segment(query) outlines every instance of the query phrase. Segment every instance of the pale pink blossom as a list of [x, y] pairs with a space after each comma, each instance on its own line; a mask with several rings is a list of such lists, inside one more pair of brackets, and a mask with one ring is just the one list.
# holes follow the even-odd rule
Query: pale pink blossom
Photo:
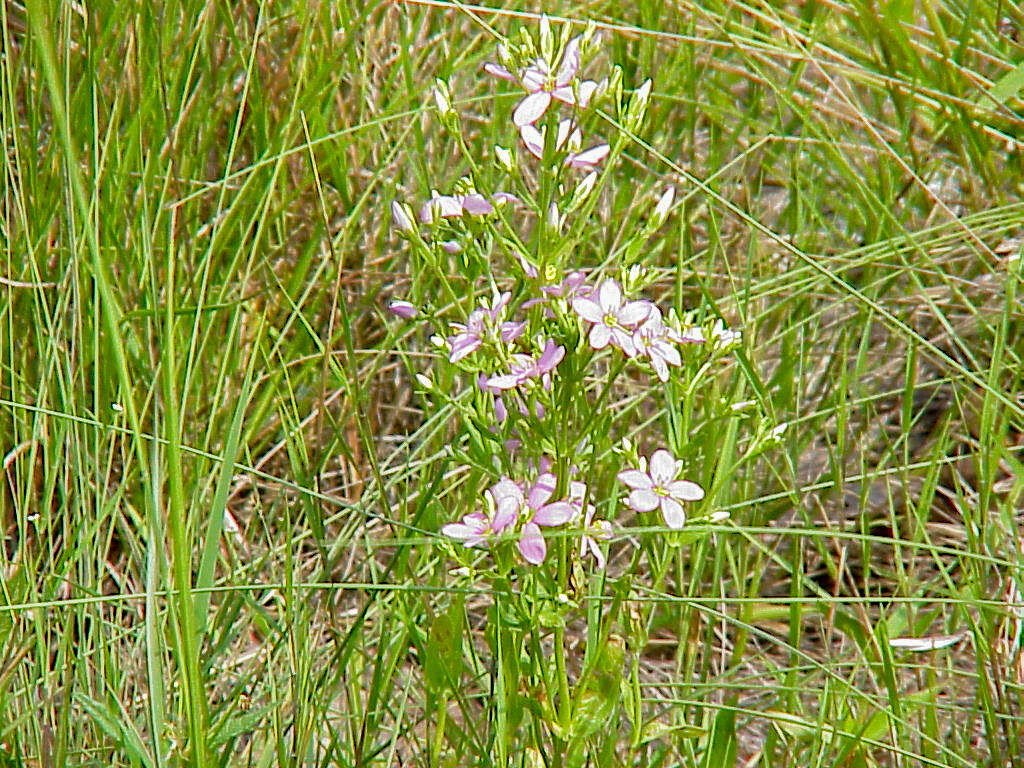
[[485, 511], [475, 511], [464, 516], [461, 522], [445, 524], [440, 530], [443, 535], [462, 541], [465, 547], [473, 547], [487, 543], [490, 538], [500, 534], [517, 522], [517, 510], [510, 509], [508, 504], [503, 505], [499, 502], [507, 492], [507, 485], [516, 486], [511, 480], [504, 479], [485, 492]]
[[586, 321], [592, 323], [589, 335], [589, 343], [593, 349], [602, 349], [610, 343], [618, 347], [630, 357], [636, 355], [636, 348], [633, 338], [633, 332], [649, 315], [653, 307], [651, 303], [645, 300], [624, 302], [620, 287], [615, 280], [604, 280], [596, 292], [587, 297], [579, 296], [573, 299], [572, 306], [575, 312]]
[[638, 357], [646, 357], [650, 362], [660, 380], [665, 383], [669, 377], [669, 366], [681, 366], [681, 360], [679, 352], [676, 346], [675, 336], [663, 321], [660, 311], [654, 305], [649, 316], [636, 330], [633, 335], [633, 340]]
[[523, 522], [518, 547], [521, 554], [527, 562], [535, 565], [541, 563], [546, 555], [546, 543], [539, 526], [558, 526], [572, 520], [578, 510], [570, 501], [549, 502], [557, 486], [556, 476], [544, 472], [530, 488], [525, 490], [521, 485], [505, 478], [491, 489], [497, 512], [503, 519], [510, 516]]
[[429, 224], [434, 222], [439, 218], [457, 218], [467, 214], [472, 215], [487, 215], [494, 212], [496, 205], [503, 205], [520, 201], [517, 197], [509, 193], [499, 192], [492, 195], [490, 200], [479, 193], [472, 193], [464, 195], [440, 195], [436, 193], [420, 207], [419, 217], [422, 222]]
[[542, 378], [546, 387], [550, 385], [549, 374], [565, 356], [565, 348], [556, 344], [549, 339], [542, 353], [535, 359], [529, 355], [517, 353], [512, 355], [508, 372], [492, 376], [486, 381], [488, 388], [502, 391], [516, 388], [529, 379], [534, 378]]
[[[528, 94], [517, 106], [513, 115], [513, 121], [516, 126], [531, 125], [544, 115], [554, 99], [569, 105], [586, 108], [599, 85], [592, 80], [576, 81], [581, 65], [580, 36], [569, 41], [559, 63], [550, 63], [542, 59], [536, 60], [516, 75], [504, 66], [491, 63], [484, 64], [485, 71], [494, 76], [520, 84]], [[507, 52], [501, 58], [508, 59]]]
[[457, 362], [478, 349], [487, 339], [499, 339], [505, 343], [509, 343], [519, 337], [525, 329], [525, 322], [499, 321], [512, 295], [509, 291], [494, 297], [490, 307], [484, 305], [470, 313], [466, 323], [451, 323], [452, 328], [458, 332], [447, 338], [450, 362]]
[[628, 505], [638, 512], [645, 512], [660, 508], [663, 519], [670, 528], [678, 529], [683, 527], [686, 517], [681, 501], [696, 501], [704, 498], [704, 490], [698, 485], [690, 481], [677, 479], [682, 467], [682, 462], [676, 459], [666, 450], [660, 449], [651, 456], [648, 469], [644, 460], [640, 469], [629, 469], [618, 473], [617, 478], [632, 490], [628, 498]]

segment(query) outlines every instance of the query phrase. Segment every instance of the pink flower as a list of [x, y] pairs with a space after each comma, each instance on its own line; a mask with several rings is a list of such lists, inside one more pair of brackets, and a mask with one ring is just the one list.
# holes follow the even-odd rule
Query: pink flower
[[445, 524], [440, 530], [443, 535], [462, 541], [465, 547], [474, 547], [487, 542], [490, 537], [500, 534], [516, 522], [516, 512], [500, 505], [497, 501], [508, 491], [503, 484], [515, 485], [512, 481], [504, 479], [485, 492], [486, 500], [485, 508], [488, 512], [475, 512], [465, 515], [461, 522]]
[[649, 472], [643, 460], [641, 469], [630, 469], [622, 471], [617, 476], [619, 480], [632, 489], [628, 499], [629, 506], [639, 512], [651, 511], [660, 507], [662, 516], [668, 526], [674, 529], [682, 528], [685, 522], [685, 514], [680, 501], [697, 501], [704, 497], [704, 490], [696, 483], [677, 479], [683, 463], [674, 458], [667, 450], [660, 449], [651, 456]]
[[[560, 151], [564, 148], [569, 152], [564, 163], [575, 169], [592, 169], [604, 159], [609, 153], [609, 144], [603, 144], [592, 147], [583, 152], [579, 152], [582, 141], [582, 135], [578, 127], [573, 130], [571, 120], [565, 119], [560, 121], [555, 142], [555, 150]], [[538, 130], [532, 125], [525, 125], [520, 128], [520, 134], [526, 148], [538, 159], [542, 159], [543, 155], [545, 139], [544, 132]]]
[[465, 324], [452, 323], [452, 328], [458, 332], [447, 339], [450, 362], [455, 363], [469, 355], [480, 347], [485, 339], [498, 338], [505, 343], [509, 343], [522, 334], [525, 328], [525, 322], [499, 321], [511, 297], [511, 292], [506, 292], [498, 296], [495, 296], [489, 308], [485, 305], [471, 312]]
[[535, 359], [525, 354], [513, 354], [508, 373], [494, 375], [487, 380], [486, 384], [489, 389], [496, 390], [507, 390], [515, 388], [530, 378], [542, 378], [546, 387], [550, 385], [550, 373], [564, 357], [565, 353], [564, 347], [555, 345], [553, 341], [548, 339], [544, 350], [539, 357]]
[[586, 108], [598, 86], [595, 82], [589, 80], [578, 82], [575, 91], [573, 85], [581, 66], [580, 36], [569, 41], [558, 65], [539, 58], [519, 73], [518, 77], [503, 66], [491, 63], [485, 64], [484, 69], [490, 74], [499, 78], [519, 83], [528, 94], [517, 106], [513, 116], [513, 123], [519, 127], [532, 124], [542, 117], [554, 99], [569, 105]]
[[502, 192], [495, 193], [490, 200], [478, 193], [472, 193], [465, 195], [440, 195], [436, 193], [420, 207], [419, 217], [422, 222], [429, 224], [434, 222], [438, 217], [445, 218], [457, 218], [466, 214], [475, 215], [486, 215], [494, 212], [494, 205], [503, 205], [513, 202], [520, 202], [517, 197], [508, 193]]
[[546, 544], [539, 526], [558, 526], [570, 521], [577, 514], [577, 508], [569, 501], [549, 503], [557, 484], [556, 477], [548, 472], [540, 475], [534, 485], [524, 492], [520, 485], [505, 478], [491, 489], [498, 514], [505, 518], [511, 516], [524, 522], [518, 546], [520, 553], [527, 562], [535, 565], [541, 563], [546, 555]]
[[651, 314], [636, 330], [633, 335], [633, 340], [638, 356], [643, 356], [648, 358], [661, 382], [667, 381], [669, 377], [668, 365], [681, 366], [681, 360], [679, 352], [675, 345], [677, 334], [672, 333], [663, 321], [660, 310], [654, 305]]
[[633, 301], [624, 303], [620, 287], [614, 280], [605, 280], [595, 293], [588, 297], [573, 298], [572, 307], [583, 319], [593, 324], [589, 334], [589, 343], [593, 349], [602, 349], [610, 343], [618, 347], [631, 357], [636, 354], [636, 348], [633, 338], [633, 330], [648, 317], [653, 307], [649, 301]]

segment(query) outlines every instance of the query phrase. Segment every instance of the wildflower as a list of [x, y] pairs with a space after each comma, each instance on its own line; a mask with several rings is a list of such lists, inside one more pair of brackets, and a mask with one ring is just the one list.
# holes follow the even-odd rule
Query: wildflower
[[671, 208], [674, 199], [675, 193], [674, 187], [668, 187], [666, 191], [661, 195], [651, 215], [651, 222], [653, 226], [658, 226], [665, 221]]
[[611, 525], [605, 520], [593, 521], [593, 516], [596, 510], [595, 506], [591, 504], [585, 504], [586, 512], [583, 512], [587, 489], [585, 483], [573, 480], [570, 484], [569, 500], [577, 508], [574, 517], [584, 516], [583, 529], [583, 534], [581, 538], [580, 557], [585, 557], [589, 551], [594, 557], [600, 570], [605, 567], [605, 557], [596, 539], [606, 540], [611, 538]]
[[487, 215], [493, 213], [496, 205], [502, 205], [519, 202], [519, 198], [509, 193], [503, 192], [498, 192], [491, 196], [490, 200], [480, 194], [475, 192], [464, 195], [439, 195], [435, 192], [420, 208], [419, 217], [423, 223], [432, 224], [437, 217], [446, 218], [457, 218], [466, 214], [473, 215]]
[[674, 458], [667, 450], [660, 449], [651, 456], [649, 472], [643, 459], [641, 468], [624, 470], [618, 474], [618, 479], [632, 489], [628, 499], [629, 506], [639, 512], [651, 511], [660, 507], [662, 516], [668, 526], [674, 529], [682, 528], [685, 522], [685, 514], [680, 501], [697, 501], [704, 497], [704, 490], [694, 482], [676, 479], [682, 467], [682, 462]]
[[470, 354], [480, 347], [486, 338], [494, 336], [495, 332], [503, 342], [509, 343], [522, 334], [526, 322], [498, 322], [511, 297], [510, 291], [495, 296], [490, 307], [485, 305], [471, 312], [465, 324], [452, 323], [452, 327], [458, 332], [446, 340], [450, 351], [449, 358], [450, 362], [457, 362]]
[[[555, 142], [555, 150], [560, 152], [563, 148], [569, 151], [564, 163], [575, 169], [591, 169], [595, 167], [608, 155], [610, 149], [608, 144], [597, 145], [579, 153], [582, 142], [582, 135], [578, 127], [573, 129], [571, 119], [560, 120]], [[545, 135], [543, 131], [539, 131], [532, 125], [525, 125], [520, 128], [520, 135], [528, 151], [539, 159], [543, 158]]]
[[518, 548], [524, 559], [529, 563], [536, 565], [542, 562], [546, 555], [546, 544], [539, 526], [551, 527], [561, 525], [573, 519], [577, 511], [576, 506], [568, 501], [548, 503], [557, 485], [557, 480], [552, 473], [544, 473], [539, 476], [534, 484], [526, 491], [518, 484], [505, 477], [491, 489], [497, 512], [503, 520], [509, 517], [521, 519], [523, 523]]
[[389, 311], [399, 317], [405, 319], [410, 319], [416, 316], [418, 312], [417, 308], [409, 302], [401, 300], [396, 300], [391, 302], [388, 306]]
[[[519, 73], [518, 77], [504, 66], [491, 63], [484, 64], [485, 71], [494, 76], [520, 84], [528, 94], [517, 106], [513, 115], [513, 122], [518, 127], [533, 124], [544, 115], [554, 99], [569, 105], [586, 108], [598, 86], [596, 82], [588, 80], [576, 82], [576, 88], [572, 87], [581, 66], [580, 36], [569, 41], [557, 66], [543, 59], [538, 59]], [[507, 52], [499, 47], [500, 58], [507, 59]]]
[[602, 349], [610, 343], [618, 347], [631, 357], [636, 354], [636, 348], [633, 338], [633, 330], [648, 317], [654, 305], [647, 301], [633, 301], [624, 303], [620, 286], [613, 280], [605, 280], [595, 293], [587, 297], [578, 296], [572, 300], [572, 307], [583, 319], [593, 324], [589, 334], [589, 343], [593, 349]]
[[517, 510], [511, 509], [507, 503], [504, 507], [498, 502], [507, 492], [507, 484], [519, 489], [511, 480], [504, 479], [485, 492], [485, 511], [475, 511], [464, 516], [461, 522], [445, 524], [440, 530], [443, 535], [462, 541], [465, 547], [473, 547], [486, 543], [491, 536], [500, 534], [516, 522]]
[[415, 231], [415, 225], [411, 217], [408, 207], [396, 201], [392, 201], [391, 205], [392, 219], [395, 226], [398, 230], [404, 233], [411, 233]]
[[528, 379], [541, 377], [546, 387], [550, 386], [550, 373], [564, 357], [565, 351], [564, 347], [555, 345], [553, 341], [549, 339], [541, 355], [536, 359], [524, 354], [513, 354], [508, 372], [490, 377], [486, 383], [488, 388], [499, 390], [509, 390], [517, 387]]
[[661, 314], [657, 307], [652, 305], [652, 309], [650, 315], [636, 330], [633, 335], [633, 342], [637, 351], [637, 355], [647, 357], [660, 380], [665, 383], [669, 377], [668, 365], [681, 366], [680, 354], [674, 343], [673, 335], [663, 321]]

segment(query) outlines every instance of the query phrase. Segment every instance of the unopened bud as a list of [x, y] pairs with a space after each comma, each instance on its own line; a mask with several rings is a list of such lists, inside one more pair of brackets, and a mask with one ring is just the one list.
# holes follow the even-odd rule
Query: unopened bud
[[507, 173], [511, 174], [515, 171], [515, 167], [513, 155], [510, 149], [495, 145], [494, 149], [496, 161], [499, 167]]
[[558, 207], [556, 203], [552, 202], [548, 212], [548, 226], [556, 233], [561, 232], [561, 224], [562, 222]]
[[418, 312], [417, 308], [409, 302], [402, 300], [397, 300], [391, 302], [388, 306], [389, 311], [399, 317], [405, 319], [412, 319]]
[[407, 205], [394, 200], [391, 204], [392, 219], [395, 226], [401, 232], [408, 234], [415, 232], [415, 224], [413, 220], [411, 209]]
[[419, 373], [414, 376], [420, 385], [425, 391], [429, 391], [433, 389], [433, 384], [430, 378], [423, 374]]
[[595, 172], [591, 172], [579, 183], [573, 193], [568, 207], [570, 211], [574, 210], [586, 200], [594, 189], [599, 175]]
[[675, 192], [674, 187], [669, 187], [660, 197], [654, 209], [651, 219], [651, 227], [659, 227], [666, 219], [674, 201]]
[[450, 91], [448, 85], [442, 79], [435, 79], [435, 86], [433, 90], [433, 96], [439, 112], [443, 119], [447, 118], [454, 113], [451, 106]]
[[544, 59], [550, 62], [554, 55], [554, 39], [551, 28], [550, 21], [546, 15], [542, 15], [540, 22], [540, 39], [541, 53]]

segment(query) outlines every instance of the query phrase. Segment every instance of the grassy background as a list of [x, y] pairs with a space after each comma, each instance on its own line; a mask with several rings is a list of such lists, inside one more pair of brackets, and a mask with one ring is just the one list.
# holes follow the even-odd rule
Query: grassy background
[[[502, 34], [534, 17], [497, 8], [365, 2], [7, 2], [2, 6], [3, 262], [0, 271], [0, 766], [127, 765], [490, 765], [488, 743], [472, 737], [488, 687], [477, 622], [486, 598], [467, 601], [465, 694], [453, 702], [448, 736], [438, 745], [420, 661], [449, 576], [435, 530], [456, 515], [449, 492], [458, 470], [437, 457], [448, 436], [444, 415], [425, 421], [407, 373], [428, 363], [399, 355], [381, 307], [409, 289], [409, 266], [386, 212], [392, 199], [417, 201], [465, 172], [429, 108], [432, 78], [449, 76], [476, 151], [508, 143], [512, 94], [479, 73]], [[645, 715], [666, 731], [616, 760], [647, 765], [1024, 765], [1020, 514], [1024, 506], [1021, 271], [1024, 205], [1020, 204], [1024, 12], [1014, 2], [811, 2], [788, 4], [637, 2], [564, 6], [564, 14], [605, 27], [605, 66], [622, 65], [627, 86], [655, 79], [648, 122], [608, 190], [581, 259], [599, 265], [668, 183], [686, 202], [647, 260], [663, 271], [666, 302], [709, 308], [745, 332], [744, 363], [721, 372], [721, 387], [743, 386], [785, 430], [781, 447], [720, 485], [716, 500], [733, 518], [713, 539], [674, 555], [648, 535], [646, 563], [669, 562], [667, 577], [635, 593], [650, 641], [630, 657], [642, 673]], [[889, 638], [955, 635], [951, 647], [918, 652], [889, 647]], [[632, 556], [626, 537], [614, 545], [610, 573]]]

